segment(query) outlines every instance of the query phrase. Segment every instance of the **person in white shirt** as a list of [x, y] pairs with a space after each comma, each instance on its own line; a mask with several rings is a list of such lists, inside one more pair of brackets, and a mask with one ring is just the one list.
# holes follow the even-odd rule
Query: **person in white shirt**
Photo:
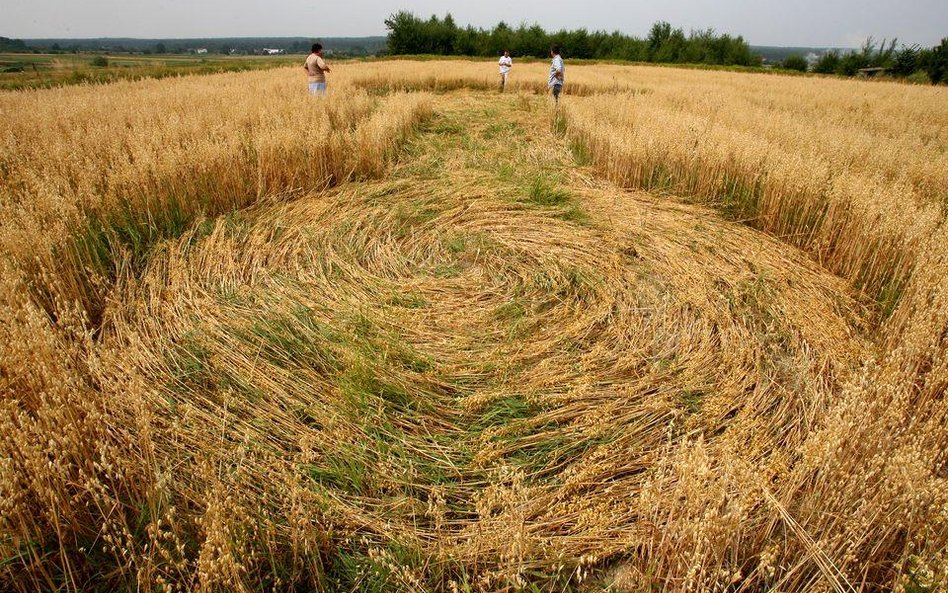
[[552, 59], [548, 84], [558, 105], [558, 99], [563, 87], [565, 76], [565, 67], [559, 46], [552, 46], [550, 53]]
[[500, 57], [498, 64], [499, 64], [500, 78], [500, 92], [504, 92], [506, 87], [509, 74], [512, 67], [512, 59], [510, 56], [510, 52], [505, 50], [503, 56]]

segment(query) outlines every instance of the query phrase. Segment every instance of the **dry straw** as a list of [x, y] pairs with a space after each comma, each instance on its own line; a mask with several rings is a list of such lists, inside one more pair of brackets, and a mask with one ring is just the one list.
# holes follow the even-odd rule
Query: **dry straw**
[[288, 70], [1, 95], [0, 234], [0, 585], [13, 590], [111, 588], [169, 590], [667, 590], [671, 591], [936, 590], [948, 583], [948, 417], [948, 236], [940, 206], [946, 184], [943, 89], [624, 66], [570, 66], [563, 127], [549, 125], [542, 62], [515, 67], [514, 92], [496, 95], [490, 63], [394, 61], [337, 66], [328, 99], [305, 96], [300, 72]]

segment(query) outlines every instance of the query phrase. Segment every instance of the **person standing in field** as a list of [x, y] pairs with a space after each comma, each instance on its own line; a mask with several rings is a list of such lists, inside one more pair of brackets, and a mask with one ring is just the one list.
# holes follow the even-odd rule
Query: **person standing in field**
[[304, 64], [304, 68], [307, 72], [309, 93], [313, 95], [324, 95], [326, 92], [326, 73], [331, 71], [322, 56], [322, 45], [318, 43], [312, 44], [311, 53], [307, 58]]
[[505, 50], [503, 56], [500, 57], [498, 64], [499, 64], [500, 78], [500, 92], [503, 93], [507, 85], [508, 77], [512, 67], [512, 59], [509, 51]]
[[559, 46], [552, 46], [550, 53], [552, 59], [549, 78], [549, 87], [553, 95], [557, 106], [559, 96], [562, 90], [565, 78], [565, 67]]

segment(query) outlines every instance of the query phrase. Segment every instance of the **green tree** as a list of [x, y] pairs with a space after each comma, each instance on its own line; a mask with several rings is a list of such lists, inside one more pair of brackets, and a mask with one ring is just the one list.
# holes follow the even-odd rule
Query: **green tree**
[[436, 16], [432, 16], [429, 20], [425, 28], [426, 36], [428, 40], [427, 48], [424, 53], [439, 55], [450, 55], [454, 54], [455, 39], [457, 34], [457, 27], [451, 15], [447, 14], [443, 20], [439, 20]]
[[728, 49], [728, 53], [724, 64], [730, 64], [746, 66], [760, 66], [762, 62], [762, 58], [758, 55], [752, 54], [750, 47], [740, 34], [730, 42]]
[[470, 56], [478, 54], [477, 49], [479, 41], [479, 33], [472, 26], [468, 26], [463, 29], [459, 29], [456, 35], [455, 50], [457, 54]]
[[388, 32], [388, 47], [391, 54], [403, 54], [420, 53], [423, 42], [421, 28], [421, 22], [411, 13], [407, 11], [400, 11], [384, 21]]
[[869, 67], [870, 62], [864, 54], [857, 52], [849, 52], [840, 58], [840, 61], [835, 73], [847, 76], [854, 76], [861, 69]]
[[672, 31], [668, 37], [661, 44], [656, 53], [652, 55], [652, 61], [666, 63], [681, 63], [685, 61], [686, 55], [687, 41], [683, 32], [680, 28]]
[[808, 62], [804, 56], [797, 54], [791, 54], [784, 59], [781, 64], [782, 69], [794, 70], [802, 72], [806, 72], [808, 68]]
[[917, 44], [910, 47], [903, 46], [896, 54], [892, 64], [892, 73], [897, 76], [906, 77], [911, 75], [919, 69], [919, 58], [920, 48]]
[[666, 22], [654, 23], [648, 39], [640, 39], [615, 32], [576, 30], [562, 30], [550, 35], [537, 24], [528, 27], [521, 23], [515, 30], [502, 20], [491, 31], [470, 26], [459, 28], [450, 14], [441, 19], [434, 15], [424, 21], [408, 11], [400, 11], [386, 19], [388, 53], [394, 55], [415, 54], [495, 56], [507, 49], [519, 56], [547, 57], [550, 45], [561, 45], [565, 56], [576, 58], [623, 59], [638, 61], [689, 62], [750, 65], [758, 63], [743, 38], [716, 34], [711, 30], [695, 33], [686, 38], [681, 29], [674, 29]]
[[0, 37], [0, 51], [14, 53], [21, 53], [28, 52], [28, 48], [23, 40], [17, 39], [12, 39], [4, 37]]
[[658, 53], [660, 49], [667, 41], [670, 38], [672, 30], [670, 23], [664, 21], [660, 21], [653, 24], [647, 39], [648, 47], [648, 59], [652, 61]]
[[570, 51], [570, 57], [584, 59], [589, 59], [594, 57], [592, 44], [588, 33], [586, 29], [579, 29], [569, 33], [565, 42]]
[[893, 38], [887, 48], [885, 39], [874, 53], [871, 45], [868, 50], [864, 49], [869, 59], [870, 66], [875, 67], [891, 68], [894, 63], [896, 55], [895, 46], [898, 40]]
[[813, 71], [822, 74], [835, 74], [840, 65], [841, 59], [840, 53], [836, 50], [829, 50], [821, 56], [814, 65]]
[[889, 67], [894, 63], [895, 49], [895, 38], [887, 47], [884, 39], [877, 49], [873, 37], [868, 37], [859, 51], [848, 52], [840, 58], [836, 68], [836, 73], [852, 77], [862, 69], [872, 67]]
[[498, 55], [507, 50], [513, 45], [514, 37], [513, 32], [505, 22], [501, 21], [495, 27], [487, 40], [487, 43], [480, 53], [482, 55]]
[[927, 74], [933, 84], [938, 84], [942, 82], [948, 83], [948, 38], [943, 38], [940, 44], [924, 53], [924, 55], [919, 58], [920, 66]]

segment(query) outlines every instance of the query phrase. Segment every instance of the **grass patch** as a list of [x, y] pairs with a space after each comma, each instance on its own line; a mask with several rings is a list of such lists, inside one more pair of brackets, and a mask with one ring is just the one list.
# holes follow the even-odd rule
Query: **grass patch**
[[475, 590], [463, 566], [450, 559], [434, 562], [415, 544], [391, 540], [374, 546], [363, 540], [362, 546], [339, 551], [333, 556], [328, 573], [328, 580], [333, 590], [357, 593], [388, 593], [398, 591], [445, 591], [456, 590], [460, 593], [469, 593]]
[[506, 459], [513, 464], [526, 470], [531, 474], [542, 473], [549, 470], [559, 456], [559, 452], [570, 442], [566, 436], [553, 434], [543, 441], [531, 445], [518, 447], [514, 452], [508, 455]]
[[323, 376], [332, 376], [344, 367], [343, 359], [335, 350], [333, 346], [341, 341], [341, 336], [330, 328], [316, 322], [307, 308], [299, 306], [292, 317], [279, 317], [256, 320], [244, 337], [258, 344], [259, 356], [272, 363], [283, 368], [302, 367], [313, 369]]
[[583, 207], [575, 203], [573, 203], [568, 205], [556, 214], [556, 218], [579, 225], [587, 225], [591, 223], [591, 219], [588, 213]]
[[443, 241], [444, 245], [451, 254], [456, 255], [464, 253], [468, 247], [468, 237], [463, 234], [452, 234]]
[[354, 365], [339, 378], [339, 387], [344, 398], [352, 408], [350, 409], [359, 416], [376, 409], [377, 404], [381, 403], [390, 409], [402, 412], [419, 412], [430, 411], [430, 407], [423, 397], [417, 397], [409, 392], [405, 387], [386, 382], [366, 363]]
[[763, 181], [759, 179], [753, 183], [749, 183], [742, 179], [735, 177], [725, 176], [722, 182], [721, 196], [718, 208], [724, 215], [733, 220], [747, 221], [756, 219], [760, 211], [760, 204], [763, 197]]
[[584, 166], [591, 165], [593, 161], [592, 155], [589, 149], [582, 141], [577, 138], [572, 138], [568, 144], [569, 148], [574, 160], [574, 163], [578, 166]]
[[370, 468], [363, 459], [351, 452], [347, 454], [334, 450], [333, 453], [325, 456], [325, 463], [318, 465], [308, 465], [304, 469], [308, 477], [321, 487], [341, 490], [353, 494], [363, 493], [366, 485], [364, 479], [369, 474]]
[[647, 191], [662, 192], [672, 191], [676, 187], [677, 181], [673, 172], [662, 163], [657, 163], [652, 166], [647, 176], [645, 176], [642, 182], [642, 189]]
[[567, 191], [559, 187], [557, 181], [543, 174], [534, 176], [527, 189], [526, 201], [537, 206], [550, 207], [563, 206], [571, 201], [571, 196]]
[[496, 170], [498, 179], [503, 182], [509, 182], [513, 180], [514, 176], [515, 170], [512, 164], [508, 162], [504, 162], [498, 165]]
[[518, 395], [513, 395], [493, 401], [472, 424], [472, 430], [479, 432], [487, 428], [497, 426], [506, 426], [513, 422], [529, 418], [540, 412], [539, 408], [528, 402]]
[[429, 305], [428, 301], [418, 294], [413, 292], [408, 293], [397, 293], [388, 300], [388, 304], [401, 308], [412, 309], [418, 309], [427, 308]]
[[532, 325], [527, 317], [528, 311], [527, 307], [518, 299], [514, 299], [497, 307], [493, 315], [494, 319], [499, 322], [507, 324], [506, 336], [508, 340], [513, 340], [523, 338], [527, 335]]
[[502, 121], [489, 124], [481, 132], [482, 138], [486, 140], [492, 140], [500, 138], [511, 138], [523, 134], [524, 130], [520, 125], [514, 122]]
[[575, 266], [567, 266], [555, 271], [540, 270], [533, 275], [530, 284], [535, 289], [546, 293], [559, 299], [582, 298], [591, 290], [598, 281], [596, 277], [586, 269]]
[[568, 129], [568, 124], [567, 119], [561, 111], [557, 110], [552, 122], [552, 129], [554, 134], [561, 137], [566, 136]]
[[705, 394], [702, 390], [684, 390], [678, 393], [678, 400], [688, 413], [692, 414], [696, 414], [700, 412]]
[[883, 284], [881, 289], [878, 294], [877, 301], [882, 319], [887, 319], [893, 314], [901, 300], [904, 290], [904, 282], [900, 282], [894, 279], [890, 279]]
[[211, 360], [211, 353], [205, 342], [205, 338], [200, 330], [195, 329], [184, 333], [171, 347], [166, 356], [166, 361], [171, 371], [172, 385], [176, 385], [179, 390], [187, 391], [212, 389], [217, 385], [216, 376]]
[[439, 216], [442, 212], [440, 208], [430, 202], [422, 201], [402, 201], [396, 206], [395, 217], [396, 226], [400, 229], [404, 230], [408, 228], [425, 225]]
[[559, 180], [554, 176], [548, 174], [540, 173], [532, 177], [526, 189], [526, 202], [538, 207], [556, 209], [553, 215], [562, 220], [576, 224], [585, 225], [590, 223], [590, 217], [583, 207], [579, 204], [567, 190], [560, 186]]
[[500, 321], [517, 322], [526, 316], [527, 310], [523, 303], [518, 298], [498, 306], [493, 315], [496, 320]]
[[198, 58], [183, 55], [148, 59], [138, 56], [131, 58], [120, 56], [90, 56], [86, 54], [33, 55], [23, 54], [20, 60], [29, 60], [28, 65], [25, 61], [12, 68], [7, 68], [0, 80], [0, 90], [17, 90], [47, 88], [80, 84], [107, 84], [127, 80], [159, 79], [187, 75], [202, 75], [279, 68], [295, 62], [296, 58], [236, 58], [232, 57]]
[[434, 122], [422, 131], [435, 134], [452, 136], [459, 135], [465, 135], [467, 132], [467, 128], [459, 122], [446, 119], [441, 119]]
[[461, 275], [461, 270], [457, 263], [453, 262], [445, 263], [439, 264], [433, 268], [431, 272], [434, 277], [444, 279], [456, 278]]
[[760, 272], [749, 278], [743, 279], [736, 285], [734, 293], [728, 295], [729, 305], [735, 315], [752, 323], [758, 327], [760, 331], [768, 331], [776, 322], [772, 306], [775, 298], [775, 294], [766, 273]]
[[499, 247], [489, 234], [482, 232], [454, 232], [446, 235], [442, 240], [442, 244], [450, 255], [465, 261], [471, 262], [482, 254], [491, 253], [498, 249]]

